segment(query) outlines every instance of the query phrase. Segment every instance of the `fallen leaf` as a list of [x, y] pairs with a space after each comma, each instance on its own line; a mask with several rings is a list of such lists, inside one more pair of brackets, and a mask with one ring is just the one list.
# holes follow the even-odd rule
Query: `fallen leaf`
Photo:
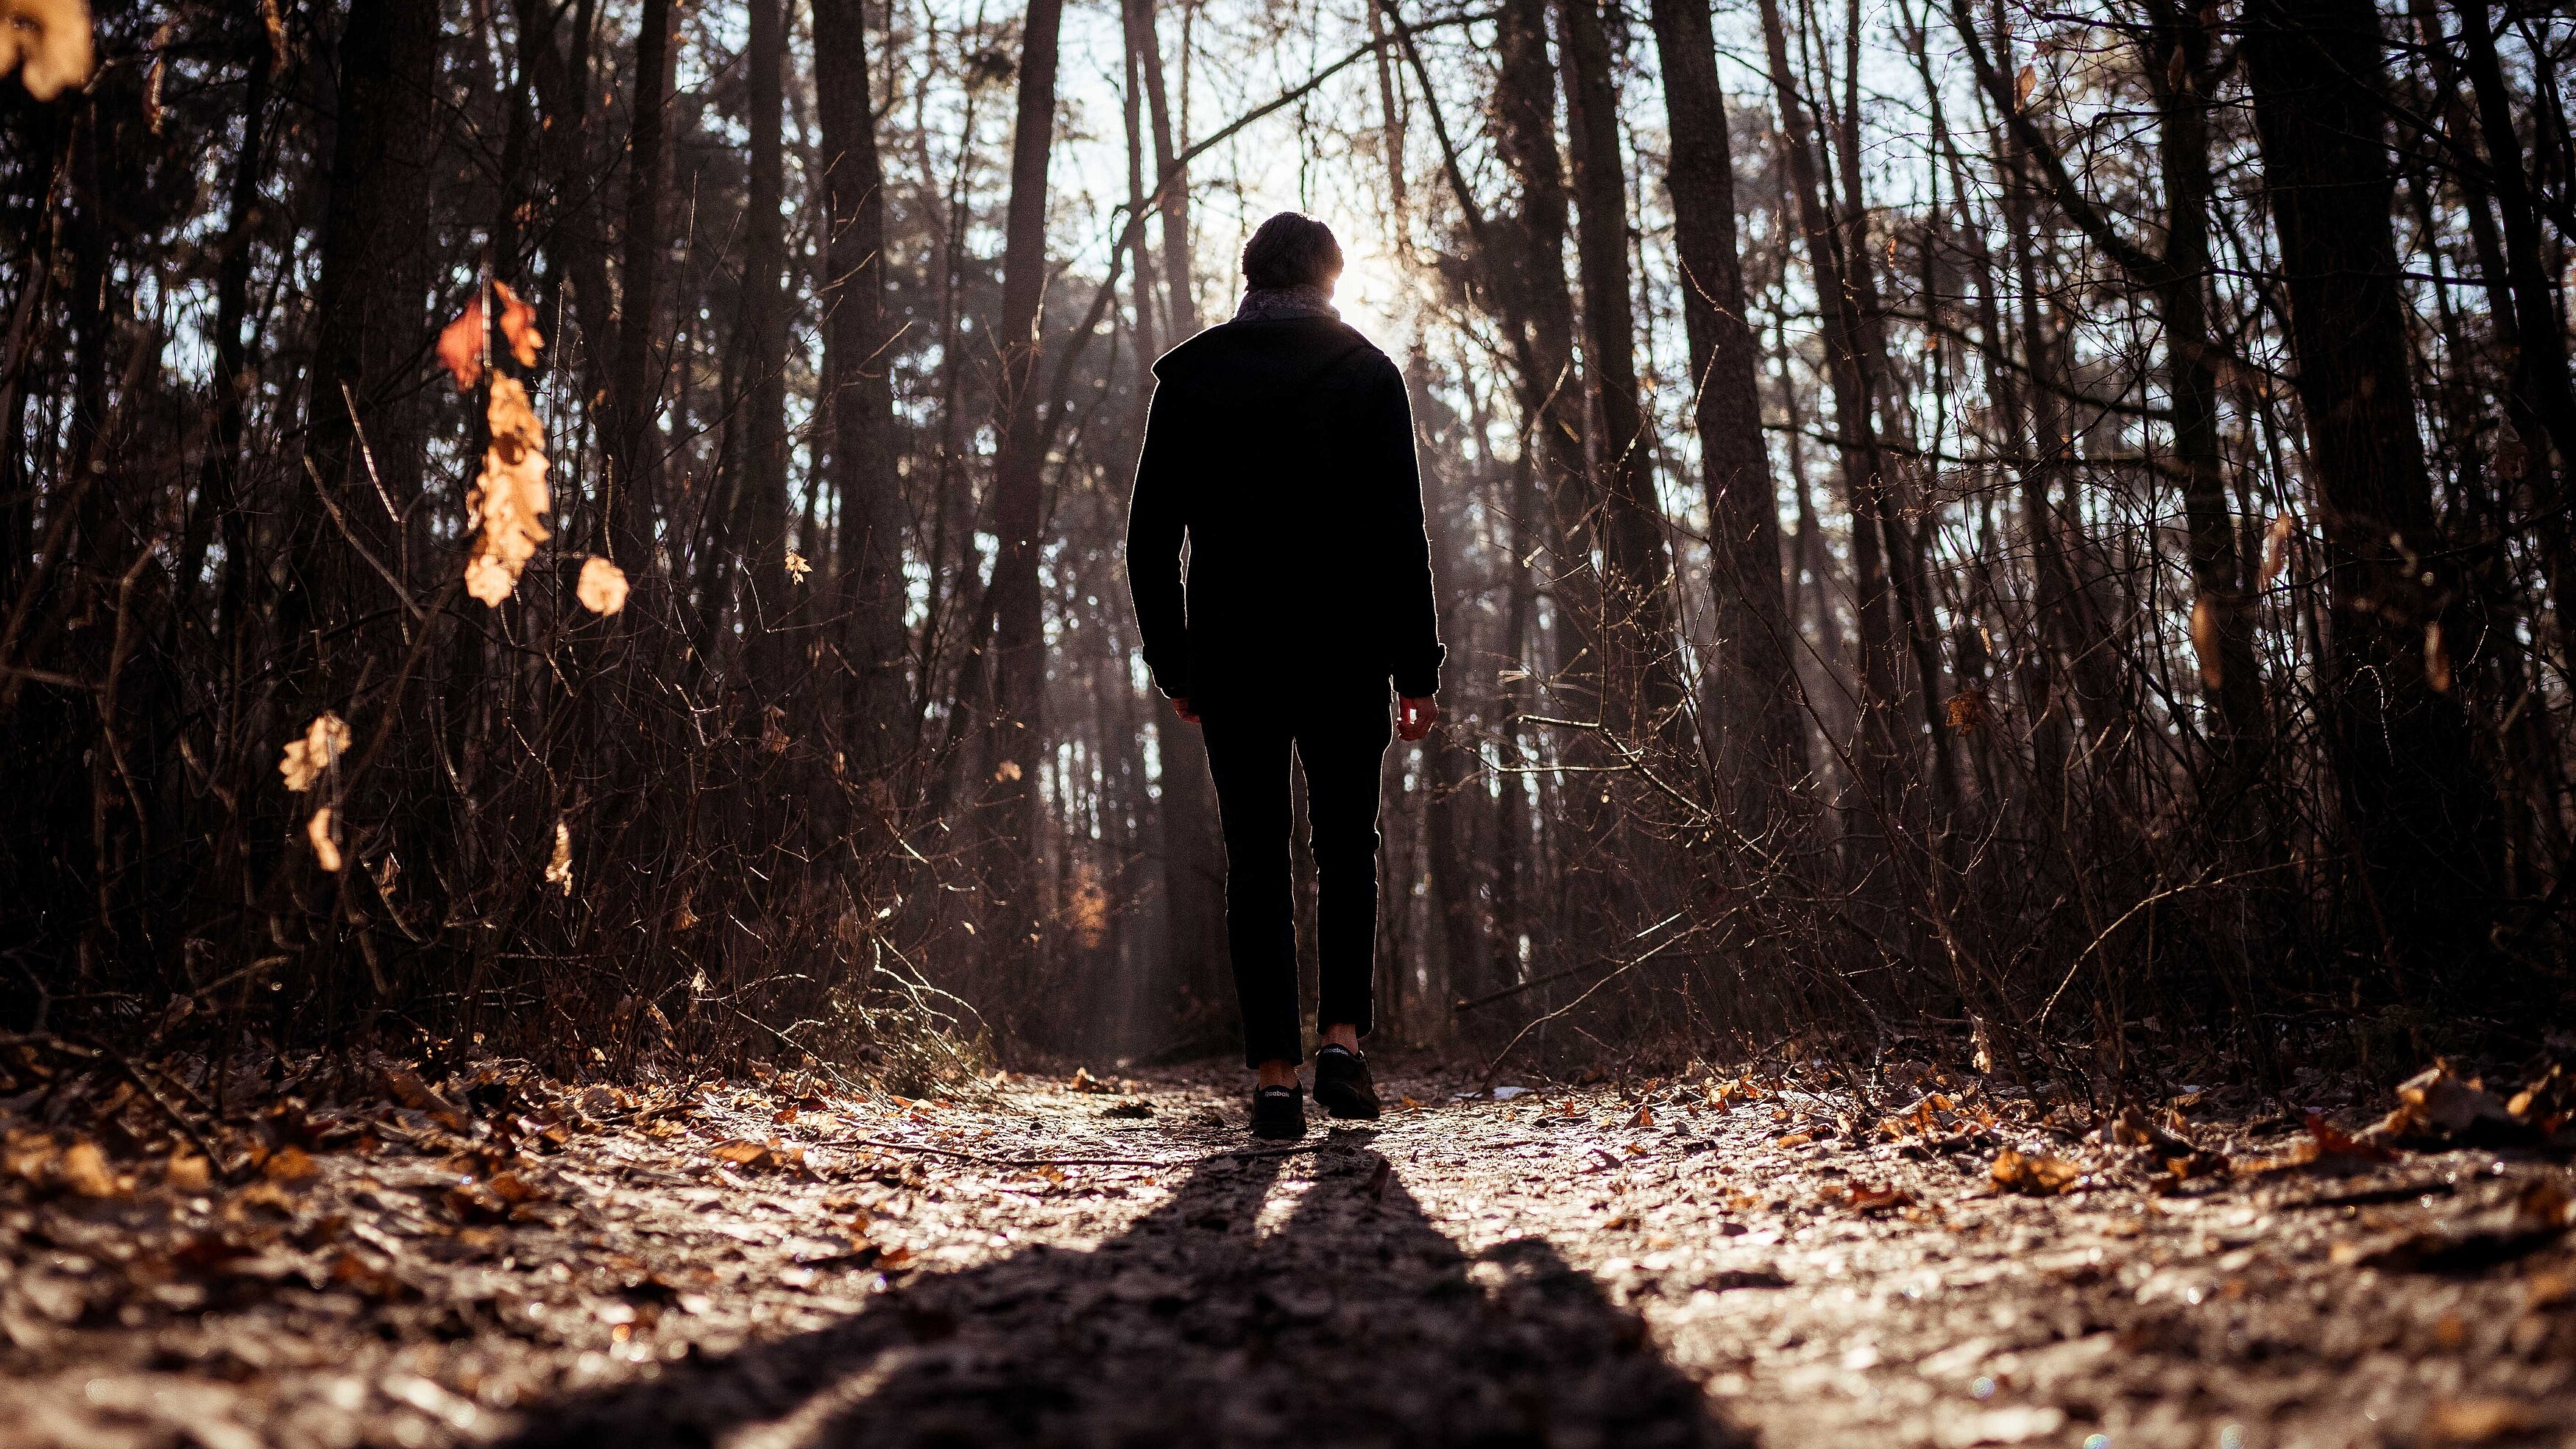
[[1812, 1144], [1816, 1139], [1812, 1132], [1800, 1131], [1787, 1134], [1774, 1140], [1772, 1145], [1776, 1147], [1789, 1148], [1801, 1147]]
[[737, 1139], [721, 1143], [710, 1150], [710, 1155], [719, 1161], [739, 1167], [770, 1166], [775, 1158], [770, 1144]]
[[2481, 1444], [2535, 1430], [2541, 1423], [2527, 1406], [2516, 1400], [2494, 1397], [2437, 1399], [2427, 1411], [2424, 1428], [2425, 1437], [2435, 1443]]
[[198, 1193], [206, 1191], [211, 1185], [212, 1178], [210, 1164], [204, 1156], [182, 1150], [173, 1154], [165, 1169], [164, 1181], [172, 1191], [182, 1193]]
[[270, 1181], [285, 1184], [301, 1182], [314, 1177], [318, 1172], [318, 1165], [310, 1155], [300, 1147], [289, 1145], [272, 1154], [262, 1166], [262, 1175]]
[[1844, 1204], [1852, 1211], [1865, 1215], [1881, 1214], [1914, 1205], [1917, 1200], [1909, 1190], [1893, 1187], [1877, 1187], [1854, 1183], [1849, 1189]]
[[2524, 1306], [2527, 1311], [2538, 1311], [2562, 1306], [2576, 1301], [2576, 1275], [2564, 1270], [2553, 1270], [2535, 1274], [2524, 1283]]
[[109, 1199], [123, 1196], [123, 1188], [117, 1177], [109, 1167], [101, 1150], [94, 1143], [84, 1140], [75, 1143], [62, 1153], [58, 1170], [63, 1186], [80, 1197], [93, 1199]]
[[413, 1289], [386, 1268], [374, 1266], [352, 1253], [343, 1250], [332, 1257], [327, 1270], [329, 1280], [334, 1284], [357, 1292], [367, 1298], [379, 1301], [392, 1301], [411, 1296]]
[[406, 1068], [392, 1068], [384, 1073], [383, 1080], [388, 1093], [403, 1106], [424, 1113], [452, 1132], [466, 1131], [466, 1120], [462, 1111], [425, 1083], [416, 1072]]
[[2031, 1196], [2050, 1196], [2062, 1194], [2083, 1177], [2083, 1170], [2076, 1164], [2038, 1150], [2024, 1151], [2008, 1147], [1999, 1152], [1991, 1167], [1991, 1178], [1999, 1189]]

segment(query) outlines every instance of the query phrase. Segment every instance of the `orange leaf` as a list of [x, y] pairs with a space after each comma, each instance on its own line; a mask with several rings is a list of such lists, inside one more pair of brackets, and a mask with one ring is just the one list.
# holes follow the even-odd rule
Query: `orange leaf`
[[486, 321], [483, 302], [479, 296], [440, 331], [436, 349], [439, 361], [447, 368], [460, 391], [472, 388], [482, 376], [484, 365]]
[[495, 280], [492, 286], [501, 303], [499, 326], [517, 361], [522, 367], [533, 367], [546, 340], [536, 325], [537, 312], [533, 305], [523, 300], [506, 284]]

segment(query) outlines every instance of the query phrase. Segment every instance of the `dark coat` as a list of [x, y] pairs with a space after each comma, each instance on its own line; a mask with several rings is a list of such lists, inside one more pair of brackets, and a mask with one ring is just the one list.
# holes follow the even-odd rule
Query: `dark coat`
[[1394, 689], [1408, 698], [1435, 695], [1443, 660], [1407, 390], [1397, 367], [1357, 331], [1327, 316], [1232, 322], [1206, 330], [1161, 358], [1129, 519], [1127, 567], [1146, 660], [1161, 691], [1199, 706], [1316, 688]]

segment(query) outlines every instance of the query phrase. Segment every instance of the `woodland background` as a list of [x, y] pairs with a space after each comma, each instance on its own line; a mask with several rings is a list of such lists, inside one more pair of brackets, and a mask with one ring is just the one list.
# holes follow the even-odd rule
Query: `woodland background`
[[[963, 0], [100, 0], [93, 75], [46, 99], [0, 86], [0, 1021], [158, 1050], [472, 1035], [566, 1068], [727, 1051], [942, 1071], [965, 1043], [1155, 1060], [1221, 1051], [1231, 1029], [1212, 803], [1199, 744], [1145, 680], [1117, 552], [1155, 354], [1232, 310], [1241, 238], [1284, 206], [1329, 220], [1354, 259], [1340, 300], [1412, 379], [1450, 660], [1441, 733], [1390, 756], [1381, 1026], [1392, 1041], [1542, 1060], [1814, 1032], [1865, 1046], [1936, 1031], [2013, 1070], [2276, 1073], [2286, 1058], [2406, 1068], [2463, 1036], [2526, 1044], [2568, 1008], [2576, 428], [2566, 311], [2576, 168], [2564, 87], [2576, 30], [2553, 6], [2473, 0], [2106, 0], [2044, 10], [2005, 0], [1575, 0], [965, 4]], [[77, 5], [7, 0], [14, 36], [58, 43]]]

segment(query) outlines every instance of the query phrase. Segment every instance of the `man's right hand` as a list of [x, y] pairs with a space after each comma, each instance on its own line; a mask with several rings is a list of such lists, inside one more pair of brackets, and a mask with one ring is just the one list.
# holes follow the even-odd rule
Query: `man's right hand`
[[1193, 724], [1200, 724], [1200, 715], [1193, 707], [1191, 701], [1186, 697], [1177, 697], [1172, 700], [1173, 707], [1177, 716], [1184, 721]]

